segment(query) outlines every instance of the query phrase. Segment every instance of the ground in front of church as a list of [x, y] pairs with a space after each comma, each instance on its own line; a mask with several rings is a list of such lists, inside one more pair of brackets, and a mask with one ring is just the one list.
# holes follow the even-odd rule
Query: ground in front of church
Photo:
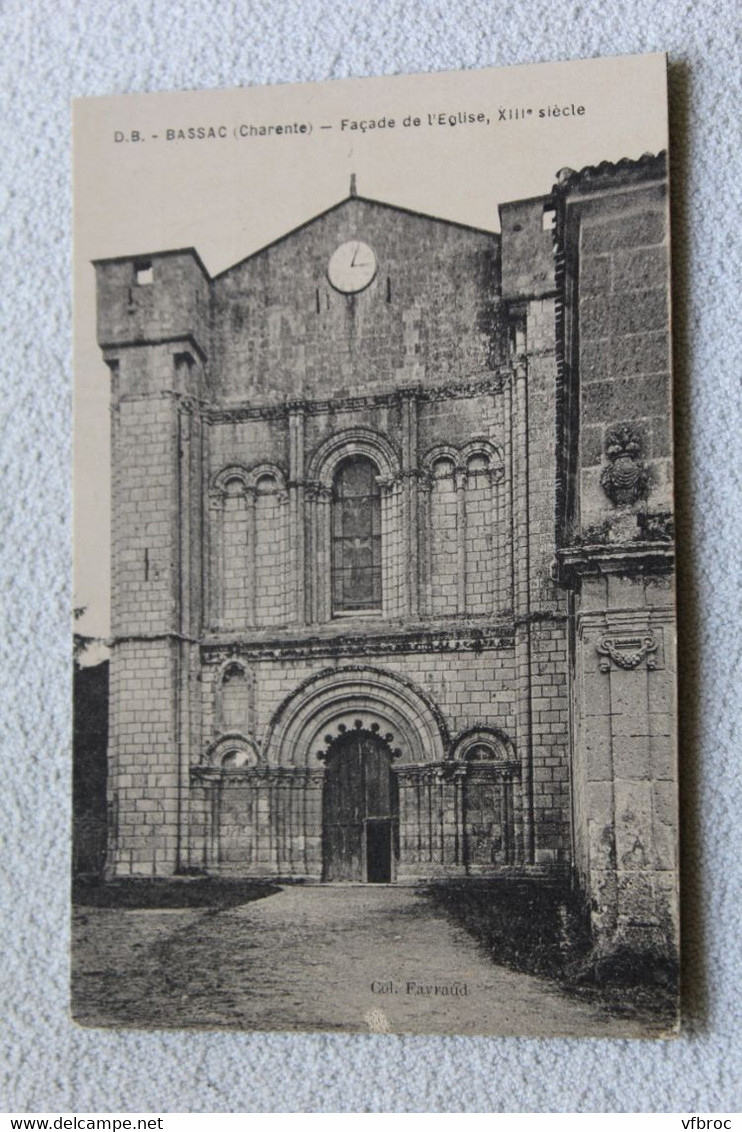
[[599, 1004], [566, 995], [554, 981], [515, 971], [498, 964], [428, 896], [423, 888], [376, 885], [269, 886], [229, 906], [177, 907], [104, 907], [78, 902], [73, 917], [72, 999], [74, 1020], [85, 1026], [159, 1029], [217, 1029], [525, 1036], [651, 1037], [652, 1027], [633, 1019], [613, 1016]]

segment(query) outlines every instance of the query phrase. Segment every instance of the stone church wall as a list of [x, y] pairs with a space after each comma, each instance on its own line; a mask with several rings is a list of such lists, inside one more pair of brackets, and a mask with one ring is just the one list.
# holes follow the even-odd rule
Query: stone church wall
[[109, 869], [117, 875], [172, 873], [178, 864], [181, 831], [179, 827], [179, 804], [180, 786], [176, 747], [177, 724], [173, 691], [173, 678], [177, 663], [177, 649], [167, 641], [138, 641], [118, 642], [112, 655], [109, 724]]
[[[497, 324], [499, 249], [497, 235], [447, 223], [354, 196], [216, 278], [213, 285], [213, 328], [210, 358], [215, 397], [269, 403], [299, 397], [344, 397], [403, 386], [417, 379], [439, 385], [488, 371], [505, 360]], [[381, 266], [367, 290], [352, 296], [339, 295], [326, 280], [327, 261], [339, 243], [360, 237], [373, 246]]]
[[568, 254], [565, 261], [566, 292], [572, 295], [574, 318], [566, 340], [567, 378], [579, 403], [579, 438], [571, 516], [571, 544], [560, 553], [575, 594], [573, 745], [576, 868], [589, 899], [598, 954], [643, 950], [672, 959], [677, 938], [677, 774], [675, 758], [675, 619], [673, 581], [669, 295], [667, 265], [669, 229], [663, 159], [643, 159], [640, 180], [620, 168], [607, 171], [591, 183], [575, 178], [562, 186], [561, 223]]
[[[404, 655], [377, 653], [370, 647], [362, 659], [346, 657], [345, 664], [369, 664], [403, 676], [426, 692], [439, 707], [451, 737], [478, 723], [496, 727], [512, 736], [515, 724], [513, 683], [514, 667], [512, 645], [484, 654], [466, 652]], [[311, 676], [333, 666], [332, 655], [309, 660], [245, 661], [254, 683], [253, 717], [244, 719], [243, 728], [232, 728], [255, 738], [259, 744], [265, 736], [271, 719], [283, 701]], [[203, 742], [205, 747], [217, 738], [221, 728], [219, 713], [219, 681], [222, 675], [220, 666], [208, 664], [204, 669], [202, 686]], [[293, 761], [291, 751], [284, 751], [281, 757], [288, 763]]]
[[600, 524], [615, 525], [617, 509], [601, 485], [606, 467], [622, 457], [618, 451], [612, 462], [606, 448], [611, 430], [628, 430], [638, 447], [647, 486], [629, 506], [641, 523], [647, 513], [669, 512], [672, 505], [671, 453], [669, 297], [668, 285], [668, 233], [664, 187], [655, 185], [614, 195], [611, 208], [582, 207], [580, 231], [579, 329], [580, 411], [580, 521], [583, 532], [598, 528], [596, 541], [600, 541]]
[[[600, 948], [668, 941], [675, 921], [674, 667], [665, 202], [661, 167], [644, 160], [624, 168], [562, 174], [551, 195], [502, 207], [500, 237], [353, 197], [210, 281], [194, 251], [99, 263], [99, 335], [113, 383], [114, 647], [111, 665], [110, 804], [112, 873], [166, 873], [186, 868], [320, 879], [323, 875], [323, 783], [333, 743], [354, 727], [396, 777], [394, 879], [575, 867]], [[382, 607], [361, 615], [334, 607], [331, 588], [333, 480], [344, 458], [359, 455], [376, 463], [381, 536]], [[375, 247], [379, 270], [364, 291], [341, 295], [327, 282], [327, 260], [340, 243], [360, 235]]]

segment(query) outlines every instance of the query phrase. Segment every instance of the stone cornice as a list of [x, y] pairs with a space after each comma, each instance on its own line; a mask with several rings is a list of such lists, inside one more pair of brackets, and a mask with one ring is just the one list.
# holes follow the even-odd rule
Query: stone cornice
[[395, 766], [394, 771], [402, 781], [408, 780], [412, 783], [461, 780], [472, 777], [488, 780], [508, 781], [520, 777], [521, 765], [516, 760], [471, 762], [447, 759], [443, 762], [425, 763], [406, 763]]
[[99, 342], [100, 349], [104, 354], [115, 355], [118, 351], [127, 349], [184, 343], [189, 344], [198, 355], [202, 363], [207, 363], [208, 355], [195, 338], [189, 331], [178, 335], [151, 337], [145, 336], [129, 339]]
[[146, 632], [114, 635], [105, 642], [111, 647], [124, 643], [137, 642], [164, 642], [168, 643], [179, 642], [194, 645], [201, 643], [201, 639], [181, 633], [164, 631], [165, 632]]
[[536, 610], [526, 614], [519, 614], [514, 617], [514, 625], [517, 627], [524, 625], [532, 625], [543, 622], [562, 623], [568, 621], [568, 614], [560, 610]]
[[227, 768], [204, 765], [191, 765], [190, 770], [191, 782], [207, 786], [223, 785], [229, 783], [236, 784], [243, 782], [261, 783], [269, 786], [314, 783], [321, 784], [324, 774], [324, 767], [286, 766], [260, 764], [248, 767]]
[[667, 604], [648, 607], [624, 606], [594, 608], [577, 611], [576, 616], [577, 636], [582, 636], [587, 631], [597, 629], [601, 631], [636, 629], [644, 630], [651, 626], [668, 627], [675, 631], [676, 609], [675, 604]]
[[343, 632], [340, 625], [333, 634], [311, 635], [309, 629], [304, 637], [275, 637], [260, 640], [244, 638], [225, 641], [223, 637], [203, 640], [201, 647], [202, 662], [215, 665], [232, 656], [241, 656], [249, 660], [286, 660], [340, 656], [344, 658], [406, 654], [475, 652], [509, 650], [515, 645], [512, 625], [480, 627], [462, 626], [443, 629], [412, 629], [360, 632]]
[[673, 569], [675, 558], [674, 542], [642, 541], [612, 546], [608, 545], [593, 545], [566, 547], [557, 550], [557, 563], [560, 580], [567, 580], [572, 576], [636, 573], [667, 573]]
[[667, 152], [663, 150], [656, 154], [646, 153], [637, 159], [623, 158], [616, 162], [605, 161], [595, 166], [587, 166], [577, 171], [565, 168], [559, 172], [557, 181], [552, 190], [552, 195], [571, 193], [588, 194], [598, 189], [602, 190], [627, 186], [632, 187], [650, 181], [665, 179], [667, 175]]
[[406, 401], [435, 402], [468, 398], [488, 393], [501, 393], [509, 377], [509, 371], [501, 369], [482, 379], [473, 379], [467, 382], [425, 389], [419, 386], [396, 389], [383, 393], [334, 399], [306, 400], [264, 405], [246, 404], [230, 406], [211, 406], [206, 409], [205, 416], [210, 423], [231, 423], [236, 421], [256, 419], [286, 419], [293, 414], [316, 415], [329, 412], [339, 412], [391, 406]]

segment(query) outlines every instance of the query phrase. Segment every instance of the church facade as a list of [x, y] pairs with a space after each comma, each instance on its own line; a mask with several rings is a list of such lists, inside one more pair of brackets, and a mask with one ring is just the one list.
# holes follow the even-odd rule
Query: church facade
[[607, 948], [625, 942], [666, 950], [677, 928], [674, 628], [667, 184], [664, 156], [562, 173], [545, 196], [500, 205], [500, 234], [436, 219], [350, 193], [347, 199], [213, 278], [193, 248], [98, 261], [98, 339], [112, 377], [113, 543], [109, 758], [109, 875], [205, 873], [321, 882], [396, 883], [438, 877], [573, 875], [589, 901], [594, 931]]

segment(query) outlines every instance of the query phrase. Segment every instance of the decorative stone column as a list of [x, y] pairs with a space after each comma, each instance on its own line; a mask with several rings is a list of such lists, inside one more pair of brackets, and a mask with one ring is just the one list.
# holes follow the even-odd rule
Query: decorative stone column
[[257, 620], [256, 579], [256, 519], [255, 515], [256, 501], [256, 490], [251, 487], [246, 487], [245, 491], [246, 511], [246, 530], [247, 552], [246, 558], [247, 580], [247, 594], [248, 626], [256, 626]]
[[398, 477], [392, 479], [378, 480], [381, 490], [382, 569], [382, 608], [384, 617], [398, 617], [405, 607], [406, 578], [406, 563], [404, 559], [408, 536], [403, 527], [403, 504], [405, 497], [405, 479]]
[[511, 444], [513, 463], [512, 490], [515, 646], [516, 682], [516, 747], [521, 759], [523, 842], [525, 864], [533, 864], [535, 859], [531, 688], [530, 561], [529, 457], [528, 444], [528, 380], [525, 358], [515, 364], [512, 376]]
[[299, 402], [289, 404], [289, 477], [288, 481], [289, 501], [289, 573], [290, 583], [287, 603], [290, 619], [301, 624], [305, 619], [305, 531], [304, 434], [304, 404]]
[[307, 549], [305, 575], [307, 580], [305, 596], [308, 622], [317, 623], [329, 620], [332, 610], [331, 577], [332, 550], [331, 543], [331, 513], [332, 497], [330, 489], [317, 480], [305, 483], [306, 526], [307, 536], [305, 545]]
[[322, 824], [323, 816], [322, 797], [325, 769], [321, 766], [313, 766], [305, 770], [306, 778], [306, 786], [304, 792], [304, 828], [306, 876], [318, 880], [322, 878], [323, 860], [323, 847]]
[[421, 470], [417, 476], [418, 526], [418, 613], [422, 619], [432, 613], [432, 590], [431, 567], [432, 541], [431, 516], [431, 497], [435, 482], [434, 476]]
[[206, 595], [207, 622], [212, 629], [222, 628], [224, 603], [223, 599], [224, 589], [224, 541], [223, 526], [225, 499], [221, 490], [212, 490], [209, 495], [209, 520], [207, 526], [208, 552], [209, 569], [207, 573], [206, 584], [208, 588]]
[[467, 564], [466, 541], [466, 493], [468, 474], [465, 466], [457, 466], [454, 473], [457, 505], [457, 609], [460, 614], [466, 614], [466, 574]]
[[504, 488], [505, 474], [503, 467], [489, 469], [489, 476], [492, 493], [492, 535], [493, 539], [491, 585], [492, 599], [492, 615], [501, 616], [506, 605], [506, 586], [505, 581], [506, 565], [503, 542], [503, 536], [505, 525], [503, 513], [504, 509]]
[[404, 558], [402, 569], [402, 610], [408, 616], [416, 618], [419, 606], [418, 585], [419, 532], [417, 471], [418, 455], [418, 407], [416, 390], [404, 390], [401, 395], [402, 401], [402, 471], [403, 478], [401, 547]]

